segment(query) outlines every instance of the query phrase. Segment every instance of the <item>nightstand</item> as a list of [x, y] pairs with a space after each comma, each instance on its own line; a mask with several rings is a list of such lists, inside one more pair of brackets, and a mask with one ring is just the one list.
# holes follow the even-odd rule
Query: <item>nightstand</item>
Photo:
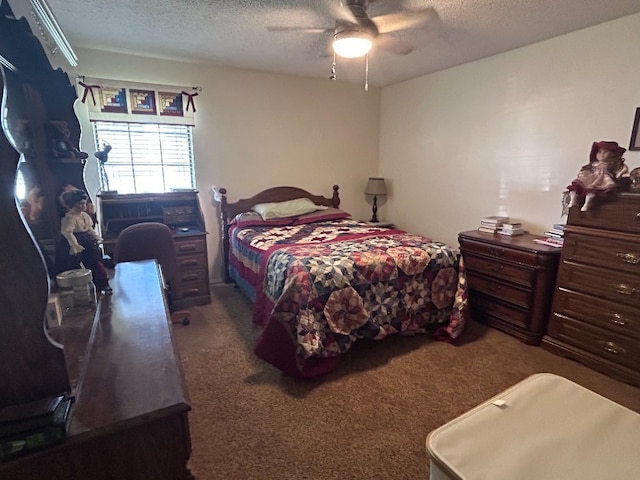
[[467, 274], [471, 312], [473, 318], [516, 337], [526, 344], [538, 345], [545, 334], [560, 255], [560, 249], [538, 244], [532, 241], [539, 236], [528, 234], [513, 236], [486, 234], [473, 230], [459, 234], [460, 249]]

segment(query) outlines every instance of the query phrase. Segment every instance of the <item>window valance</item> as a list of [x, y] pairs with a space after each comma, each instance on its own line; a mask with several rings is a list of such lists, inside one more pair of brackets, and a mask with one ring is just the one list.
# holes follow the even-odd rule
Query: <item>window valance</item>
[[195, 99], [201, 90], [199, 87], [185, 87], [129, 82], [114, 80], [79, 77], [77, 84], [78, 96], [81, 102], [87, 106], [90, 121], [103, 121], [147, 123], [195, 126]]

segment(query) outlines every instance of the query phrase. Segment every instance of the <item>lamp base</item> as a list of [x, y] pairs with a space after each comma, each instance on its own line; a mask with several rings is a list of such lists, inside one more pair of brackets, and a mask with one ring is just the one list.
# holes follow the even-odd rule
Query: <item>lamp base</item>
[[373, 200], [372, 213], [372, 217], [370, 221], [371, 223], [375, 223], [379, 222], [378, 218], [377, 217], [377, 196], [374, 195]]

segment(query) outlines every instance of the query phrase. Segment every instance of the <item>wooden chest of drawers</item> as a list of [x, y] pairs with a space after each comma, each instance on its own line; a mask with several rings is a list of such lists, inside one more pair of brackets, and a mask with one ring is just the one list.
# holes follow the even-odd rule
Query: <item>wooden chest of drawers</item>
[[546, 349], [581, 362], [595, 369], [621, 380], [640, 385], [640, 194], [619, 194], [617, 199], [596, 205], [589, 212], [581, 212], [578, 207], [570, 209], [558, 278], [547, 335], [543, 338], [543, 345]]
[[473, 318], [515, 336], [527, 344], [539, 344], [545, 332], [560, 253], [559, 249], [533, 243], [534, 235], [508, 236], [487, 234], [474, 231], [459, 233], [459, 241], [467, 275], [471, 313]]
[[172, 298], [175, 308], [182, 309], [194, 305], [204, 305], [210, 303], [210, 298], [206, 233], [186, 234], [177, 233], [174, 237], [177, 259], [180, 273], [172, 285]]

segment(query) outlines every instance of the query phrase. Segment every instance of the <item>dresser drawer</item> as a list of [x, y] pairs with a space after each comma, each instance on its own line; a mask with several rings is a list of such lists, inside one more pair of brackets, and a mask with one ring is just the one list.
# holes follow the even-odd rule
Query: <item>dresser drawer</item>
[[193, 296], [209, 295], [209, 283], [206, 269], [193, 269], [180, 272], [172, 285], [176, 294], [176, 298], [183, 298]]
[[640, 340], [640, 309], [625, 305], [618, 302], [613, 302], [596, 297], [570, 291], [559, 288], [554, 299], [554, 311], [573, 318], [622, 335], [636, 338]]
[[582, 212], [579, 208], [575, 207], [570, 209], [568, 219], [568, 224], [579, 226], [601, 228], [632, 233], [640, 233], [640, 195], [627, 193], [617, 194], [615, 199], [599, 203], [587, 212]]
[[188, 236], [182, 237], [178, 236], [174, 238], [176, 253], [177, 256], [196, 254], [194, 253], [202, 253], [206, 252], [206, 242], [204, 237]]
[[571, 262], [563, 262], [558, 277], [558, 286], [584, 293], [634, 307], [640, 307], [640, 276], [608, 269], [584, 265]]
[[500, 260], [477, 256], [467, 252], [464, 256], [464, 263], [467, 271], [474, 271], [488, 276], [492, 276], [500, 278], [506, 281], [512, 281], [521, 285], [528, 286], [532, 286], [534, 282], [536, 273], [534, 269], [522, 267], [504, 262]]
[[469, 302], [472, 307], [472, 315], [476, 321], [486, 321], [489, 316], [525, 329], [529, 327], [529, 321], [530, 311], [497, 301], [492, 298], [486, 298], [481, 294], [471, 291], [469, 295]]
[[640, 239], [635, 241], [627, 240], [620, 240], [599, 236], [592, 236], [579, 234], [571, 232], [567, 232], [565, 236], [563, 250], [563, 260], [567, 260], [620, 270], [638, 275], [640, 272]]
[[529, 252], [521, 250], [504, 247], [498, 244], [491, 244], [472, 240], [465, 238], [459, 237], [459, 241], [461, 246], [461, 251], [463, 255], [472, 254], [478, 254], [496, 259], [509, 261], [534, 266], [538, 264], [538, 256], [533, 252]]
[[469, 290], [479, 292], [485, 295], [528, 309], [531, 302], [531, 291], [497, 281], [490, 278], [484, 277], [471, 272], [467, 272], [467, 281]]
[[618, 364], [626, 366], [635, 370], [640, 370], [640, 342], [625, 336], [589, 325], [579, 321], [555, 313], [549, 325], [549, 333], [552, 337], [591, 353], [613, 361]]
[[184, 272], [199, 268], [207, 268], [207, 256], [203, 253], [192, 255], [182, 255], [177, 258], [178, 264], [180, 271]]
[[192, 283], [208, 283], [207, 273], [206, 269], [192, 269], [185, 271], [180, 271], [177, 277], [181, 285], [186, 285]]

